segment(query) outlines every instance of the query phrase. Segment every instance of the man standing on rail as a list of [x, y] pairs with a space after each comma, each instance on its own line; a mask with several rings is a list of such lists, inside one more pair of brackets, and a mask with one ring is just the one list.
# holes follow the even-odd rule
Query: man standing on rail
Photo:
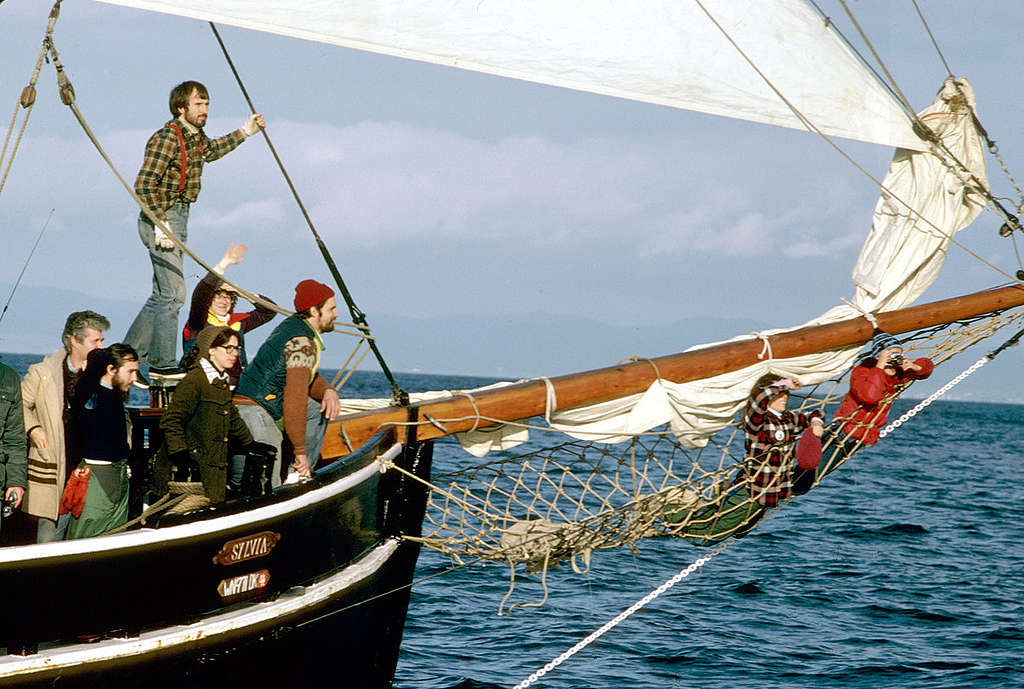
[[146, 211], [167, 224], [181, 243], [187, 242], [187, 226], [190, 204], [196, 201], [201, 187], [200, 180], [204, 163], [220, 159], [266, 125], [260, 113], [252, 114], [241, 128], [222, 137], [210, 140], [203, 131], [208, 115], [209, 96], [205, 85], [195, 81], [186, 81], [173, 88], [170, 95], [169, 106], [173, 119], [152, 135], [147, 143], [143, 162], [135, 183], [135, 191], [144, 207], [138, 221], [139, 234], [149, 253], [153, 269], [152, 292], [127, 332], [125, 339], [150, 365], [150, 373], [157, 377], [184, 377], [177, 366], [176, 347], [178, 332], [178, 315], [186, 296], [182, 267], [184, 254], [161, 229], [155, 226]]

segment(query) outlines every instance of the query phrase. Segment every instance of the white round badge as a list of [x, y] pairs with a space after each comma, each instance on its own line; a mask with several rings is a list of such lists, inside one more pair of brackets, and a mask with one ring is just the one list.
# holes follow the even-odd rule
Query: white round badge
[[784, 431], [780, 429], [775, 432], [775, 440], [780, 441], [784, 440], [785, 436], [785, 435]]

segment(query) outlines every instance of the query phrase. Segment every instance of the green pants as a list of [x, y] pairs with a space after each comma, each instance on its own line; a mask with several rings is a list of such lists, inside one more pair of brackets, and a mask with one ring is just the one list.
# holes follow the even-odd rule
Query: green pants
[[751, 498], [748, 486], [740, 485], [733, 488], [719, 504], [709, 505], [694, 516], [681, 535], [698, 545], [706, 546], [723, 541], [730, 537], [744, 534], [764, 516], [765, 509]]
[[79, 517], [71, 516], [66, 538], [71, 539], [86, 538], [99, 535], [126, 523], [128, 519], [129, 503], [129, 482], [126, 460], [107, 465], [88, 464], [91, 472], [83, 511]]

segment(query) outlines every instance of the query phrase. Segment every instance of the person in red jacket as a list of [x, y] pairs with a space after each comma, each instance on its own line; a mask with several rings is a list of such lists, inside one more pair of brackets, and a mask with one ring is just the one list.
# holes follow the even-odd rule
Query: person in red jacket
[[886, 425], [888, 412], [899, 391], [911, 381], [929, 378], [934, 368], [934, 362], [924, 357], [911, 361], [904, 358], [902, 345], [894, 336], [877, 330], [872, 343], [872, 353], [852, 370], [850, 381], [850, 389], [843, 400], [836, 416], [846, 438], [839, 434], [839, 439], [844, 440], [848, 450], [857, 442], [868, 446], [877, 442], [880, 429]]

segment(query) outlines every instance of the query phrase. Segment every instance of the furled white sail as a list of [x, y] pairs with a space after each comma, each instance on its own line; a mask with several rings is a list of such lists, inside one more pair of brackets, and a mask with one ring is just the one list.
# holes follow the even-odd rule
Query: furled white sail
[[[912, 131], [905, 113], [818, 15], [802, 0], [605, 0], [599, 3], [570, 3], [545, 0], [301, 0], [99, 0], [107, 3], [149, 10], [557, 86], [799, 129], [807, 127], [765, 80], [770, 81], [809, 122], [826, 134], [922, 151], [926, 147]], [[764, 75], [759, 75], [726, 34]]]
[[876, 206], [871, 230], [853, 270], [853, 279], [857, 286], [856, 303], [866, 311], [884, 311], [900, 308], [917, 298], [937, 277], [953, 235], [971, 223], [983, 209], [987, 201], [984, 194], [988, 187], [984, 142], [972, 116], [975, 105], [973, 89], [966, 79], [947, 79], [932, 106], [918, 114], [919, 119], [942, 138], [944, 146], [925, 153], [898, 150], [884, 183], [885, 189]]

